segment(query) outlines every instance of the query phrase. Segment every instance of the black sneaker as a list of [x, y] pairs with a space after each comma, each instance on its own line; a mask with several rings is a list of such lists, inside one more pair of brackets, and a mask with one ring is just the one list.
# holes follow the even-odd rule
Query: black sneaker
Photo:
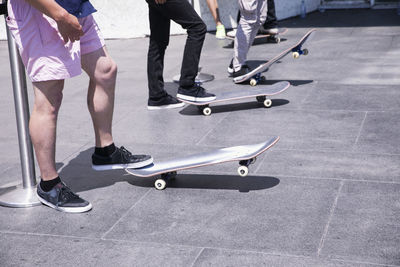
[[235, 71], [232, 73], [232, 77], [235, 77], [233, 78], [237, 77], [242, 76], [250, 72], [250, 69], [248, 65], [242, 65], [241, 69], [239, 71]]
[[216, 97], [215, 95], [207, 92], [204, 88], [197, 84], [193, 85], [195, 86], [189, 88], [185, 88], [179, 87], [177, 97], [180, 99], [185, 100], [198, 102], [207, 101], [211, 101], [215, 99]]
[[184, 105], [184, 103], [180, 101], [168, 94], [165, 94], [167, 95], [163, 97], [158, 100], [153, 100], [149, 99], [148, 102], [148, 107], [147, 105], [148, 110], [154, 110], [163, 109], [176, 108], [183, 107]]
[[62, 181], [56, 185], [48, 192], [46, 192], [41, 189], [40, 184], [37, 187], [37, 197], [43, 204], [55, 209], [59, 211], [71, 213], [80, 213], [88, 211], [92, 209], [92, 205], [87, 201], [81, 198], [76, 194], [72, 192], [70, 188], [68, 188]]
[[109, 156], [103, 156], [95, 154], [96, 153], [92, 154], [92, 169], [99, 171], [115, 169], [136, 168], [140, 168], [149, 165], [153, 163], [153, 158], [148, 155], [134, 155], [122, 146], [119, 149], [117, 146], [115, 152]]

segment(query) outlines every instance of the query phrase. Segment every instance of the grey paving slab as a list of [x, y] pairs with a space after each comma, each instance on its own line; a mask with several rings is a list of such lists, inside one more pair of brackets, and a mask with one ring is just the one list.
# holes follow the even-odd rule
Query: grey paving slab
[[328, 152], [318, 151], [285, 150], [275, 149], [266, 154], [259, 166], [257, 170], [257, 175], [266, 174], [273, 176], [279, 176], [279, 175], [296, 177], [315, 178], [321, 179], [322, 178], [347, 179], [364, 181], [367, 180], [373, 181], [400, 182], [400, 155], [394, 155], [371, 154], [361, 153]]
[[249, 110], [245, 115], [244, 113], [230, 114], [220, 122], [219, 127], [210, 132], [201, 142], [201, 144], [208, 144], [217, 143], [224, 145], [234, 142], [240, 142], [244, 143], [248, 140], [264, 140], [266, 137], [277, 134], [282, 138], [277, 146], [281, 149], [294, 149], [313, 150], [317, 149], [332, 150], [348, 150], [355, 142], [365, 114], [360, 112], [308, 110], [274, 110], [273, 107], [268, 110]]
[[85, 164], [85, 167], [74, 165], [74, 175], [69, 176], [69, 169], [63, 170], [60, 174], [63, 179], [75, 192], [92, 203], [94, 207], [91, 212], [83, 214], [69, 214], [61, 213], [43, 206], [39, 206], [25, 209], [16, 209], [0, 207], [0, 212], [2, 215], [0, 219], [0, 231], [10, 231], [34, 233], [88, 237], [94, 237], [99, 238], [109, 230], [118, 220], [124, 214], [148, 191], [148, 188], [128, 186], [122, 172], [106, 173], [96, 173], [90, 171], [90, 167]]
[[[178, 113], [177, 110], [172, 109], [166, 110], [152, 112], [142, 111], [140, 112], [140, 116], [127, 116], [114, 127], [114, 137], [122, 142], [126, 140], [137, 140], [142, 143], [175, 144], [195, 144], [199, 142], [202, 137], [218, 125], [219, 121], [227, 115], [225, 114], [216, 114], [213, 116], [208, 117], [202, 116], [183, 116]], [[125, 129], [131, 129], [128, 131]]]
[[303, 103], [303, 108], [306, 109], [342, 110], [363, 111], [379, 111], [400, 110], [400, 92], [395, 86], [387, 85], [347, 85], [337, 86], [336, 84], [326, 83], [318, 83], [308, 95], [306, 100]]
[[340, 194], [336, 208], [334, 212], [335, 216], [332, 218], [321, 254], [327, 258], [348, 259], [383, 264], [400, 265], [400, 256], [398, 247], [400, 240], [400, 234], [398, 221], [400, 202], [398, 197], [400, 188], [398, 184], [357, 183], [351, 182], [346, 182]]
[[[280, 179], [279, 184], [271, 184], [270, 188], [242, 193], [236, 191], [218, 190], [195, 190], [171, 189], [161, 192], [152, 191], [113, 228], [104, 238], [108, 239], [119, 239], [146, 242], [155, 242], [206, 247], [216, 247], [307, 255], [315, 254], [337, 190], [340, 182], [334, 181], [305, 181]], [[143, 212], [148, 213], [146, 217], [140, 216]]]
[[180, 247], [158, 244], [143, 244], [130, 242], [108, 241], [97, 239], [87, 239], [74, 237], [54, 236], [30, 235], [0, 233], [0, 258], [2, 262], [2, 266], [67, 266], [190, 266], [199, 252], [200, 248]]
[[392, 111], [384, 111], [382, 112], [368, 112], [357, 142], [355, 148], [356, 151], [377, 153], [400, 154], [400, 145], [399, 147], [400, 138], [398, 129], [400, 129], [400, 112]]
[[311, 257], [304, 257], [284, 255], [277, 255], [245, 251], [220, 250], [214, 249], [205, 249], [196, 261], [194, 266], [267, 266], [284, 266], [309, 267], [313, 266], [328, 267], [338, 266], [342, 267], [347, 266], [357, 267], [366, 266], [380, 266], [375, 264], [365, 263], [346, 262], [335, 260], [329, 261], [329, 260]]
[[[52, 254], [62, 266], [66, 261], [79, 265], [141, 265], [191, 266], [197, 258], [195, 266], [219, 265], [316, 266], [399, 266], [398, 207], [399, 164], [398, 135], [398, 98], [400, 43], [398, 17], [393, 10], [343, 10], [310, 13], [306, 19], [292, 18], [279, 23], [290, 29], [280, 44], [261, 43], [251, 47], [249, 54], [249, 64], [257, 64], [279, 53], [311, 28], [318, 27], [318, 33], [309, 45], [310, 55], [295, 61], [288, 56], [267, 72], [267, 84], [288, 79], [293, 85], [283, 94], [276, 96], [273, 107], [266, 109], [250, 101], [214, 107], [212, 117], [205, 117], [189, 107], [178, 110], [147, 112], [147, 80], [146, 67], [148, 38], [105, 41], [110, 53], [119, 66], [117, 83], [113, 133], [116, 144], [125, 146], [135, 153], [149, 153], [158, 161], [205, 151], [219, 147], [261, 142], [274, 135], [281, 135], [281, 141], [250, 167], [250, 174], [245, 180], [236, 174], [237, 162], [181, 172], [165, 191], [159, 192], [153, 188], [154, 178], [145, 179], [131, 176], [122, 171], [94, 172], [90, 167], [90, 159], [93, 148], [93, 131], [86, 103], [88, 77], [84, 74], [66, 82], [58, 129], [57, 166], [68, 185], [93, 204], [94, 209], [88, 214], [62, 214], [42, 206], [28, 209], [0, 208], [0, 257], [17, 266], [35, 263], [46, 265], [49, 259], [35, 252], [26, 257], [18, 257], [25, 251], [49, 250], [53, 247], [66, 247], [64, 251]], [[0, 155], [0, 185], [20, 178], [19, 156], [6, 42], [0, 42], [0, 77], [0, 151], [6, 151]], [[234, 86], [226, 71], [234, 51], [224, 47], [228, 42], [218, 42], [212, 34], [207, 34], [200, 63], [204, 72], [213, 74], [216, 80], [203, 86], [213, 92], [241, 89]], [[165, 58], [164, 75], [168, 92], [175, 95], [178, 85], [172, 82], [172, 76], [179, 74], [186, 35], [172, 36]], [[33, 105], [32, 87], [28, 82], [29, 103]], [[102, 235], [113, 240], [101, 240]]]

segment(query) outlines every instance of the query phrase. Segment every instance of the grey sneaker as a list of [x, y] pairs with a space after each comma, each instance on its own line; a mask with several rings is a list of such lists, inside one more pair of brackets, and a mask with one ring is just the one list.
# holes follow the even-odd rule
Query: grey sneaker
[[63, 182], [61, 182], [54, 186], [53, 189], [48, 192], [43, 191], [40, 186], [40, 183], [37, 187], [37, 197], [43, 204], [55, 209], [59, 211], [70, 213], [79, 213], [86, 212], [92, 209], [92, 205], [87, 201], [81, 198], [76, 194], [71, 191]]

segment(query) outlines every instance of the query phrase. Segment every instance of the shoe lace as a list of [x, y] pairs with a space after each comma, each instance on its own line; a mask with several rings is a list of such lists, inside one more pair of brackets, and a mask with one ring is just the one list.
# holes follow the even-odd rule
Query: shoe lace
[[132, 157], [132, 153], [122, 146], [119, 149], [120, 152], [123, 160], [126, 162], [129, 162], [130, 158]]
[[80, 196], [76, 194], [71, 191], [67, 186], [63, 185], [60, 189], [58, 196], [61, 203], [65, 203], [69, 201], [70, 200], [74, 199], [78, 199], [79, 197]]
[[205, 90], [200, 84], [196, 83], [195, 85], [196, 89], [197, 87], [196, 96], [200, 95], [204, 95]]

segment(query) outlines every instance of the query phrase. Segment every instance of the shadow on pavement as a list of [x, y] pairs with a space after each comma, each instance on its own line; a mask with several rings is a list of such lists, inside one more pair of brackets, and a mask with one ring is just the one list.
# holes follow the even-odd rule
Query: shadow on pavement
[[[238, 190], [239, 192], [246, 193], [251, 191], [267, 189], [277, 186], [280, 182], [280, 180], [274, 177], [262, 176], [251, 176], [243, 177], [232, 175], [223, 175], [201, 174], [179, 174], [179, 171], [176, 179], [168, 182], [166, 190], [168, 190], [168, 187], [177, 188], [204, 189]], [[136, 186], [145, 187], [154, 187], [155, 177], [145, 178], [133, 177], [129, 179], [129, 183]]]
[[[299, 86], [312, 83], [315, 81], [311, 80], [268, 80], [268, 78], [265, 79], [267, 80], [261, 81], [260, 80], [259, 85], [270, 85], [274, 84], [278, 82], [284, 81], [288, 81], [291, 85], [292, 86]], [[289, 87], [288, 91], [290, 89]]]
[[323, 13], [318, 11], [308, 13], [305, 19], [299, 19], [299, 16], [280, 21], [278, 27], [293, 28], [338, 27], [354, 27], [395, 26], [399, 26], [399, 19], [395, 9], [384, 9], [380, 10], [362, 9], [351, 9], [345, 10], [327, 10]]
[[[126, 173], [124, 170], [100, 171], [94, 171], [91, 167], [91, 156], [94, 148], [91, 148], [81, 152], [67, 164], [63, 168], [60, 173], [60, 177], [62, 177], [63, 181], [75, 191], [78, 192], [86, 191], [98, 188], [108, 187], [118, 182], [127, 182], [134, 186], [147, 187], [154, 187], [154, 182], [158, 176], [146, 178], [136, 177]], [[185, 188], [212, 189], [218, 189], [237, 190], [241, 192], [246, 192], [271, 188], [279, 184], [279, 179], [272, 177], [253, 176], [243, 177], [236, 175], [220, 175], [200, 174], [196, 175], [190, 174], [179, 174], [176, 179], [168, 183], [168, 187]]]

